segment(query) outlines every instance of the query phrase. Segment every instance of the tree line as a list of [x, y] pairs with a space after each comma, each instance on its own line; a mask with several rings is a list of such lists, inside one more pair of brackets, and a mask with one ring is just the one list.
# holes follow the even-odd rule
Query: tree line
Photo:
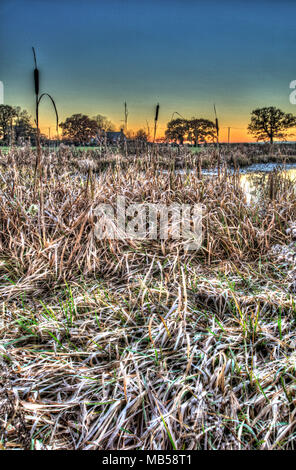
[[[251, 120], [247, 129], [249, 134], [253, 136], [258, 141], [268, 141], [272, 144], [276, 138], [282, 140], [288, 137], [288, 130], [296, 126], [296, 117], [290, 113], [286, 113], [275, 107], [265, 107], [253, 110], [251, 114]], [[217, 133], [216, 124], [210, 120], [194, 118], [191, 119], [179, 118], [170, 121], [167, 125], [167, 129], [165, 133], [167, 139], [173, 141], [182, 145], [186, 141], [190, 142], [195, 146], [201, 143], [211, 142], [215, 142], [217, 138]]]
[[[291, 128], [296, 127], [296, 117], [290, 113], [286, 113], [274, 106], [254, 109], [251, 114], [251, 119], [247, 129], [249, 134], [253, 136], [258, 141], [268, 141], [272, 144], [275, 139], [283, 140], [288, 137], [288, 132]], [[167, 124], [167, 128], [165, 132], [165, 137], [167, 142], [174, 142], [182, 145], [185, 142], [190, 142], [195, 146], [202, 143], [215, 142], [217, 138], [217, 131], [216, 124], [208, 119], [194, 117], [190, 119], [180, 118], [170, 120]], [[62, 137], [74, 143], [79, 143], [84, 144], [89, 143], [93, 140], [104, 136], [108, 132], [116, 131], [113, 123], [104, 116], [99, 114], [93, 117], [82, 114], [74, 114], [59, 124], [62, 132]], [[12, 142], [29, 141], [34, 142], [36, 135], [36, 127], [32, 123], [32, 119], [28, 112], [18, 107], [14, 107], [7, 105], [0, 105], [0, 137], [2, 144], [8, 145]], [[135, 133], [130, 132], [125, 136], [132, 139], [144, 141], [148, 141], [150, 136], [144, 129], [140, 129]]]
[[[115, 131], [116, 127], [107, 117], [100, 114], [93, 117], [79, 113], [66, 118], [59, 126], [61, 130], [61, 137], [69, 142], [76, 143], [87, 144], [96, 139], [104, 138], [107, 132], [111, 132]], [[29, 141], [34, 145], [36, 141], [36, 122], [33, 126], [32, 118], [26, 110], [22, 110], [20, 107], [14, 107], [7, 105], [0, 105], [0, 137], [2, 145], [9, 145], [12, 143], [19, 143]], [[142, 141], [147, 141], [149, 137], [148, 133], [143, 129], [139, 129], [136, 133], [130, 131], [126, 132], [126, 137]], [[46, 139], [46, 136], [41, 134], [41, 140]]]

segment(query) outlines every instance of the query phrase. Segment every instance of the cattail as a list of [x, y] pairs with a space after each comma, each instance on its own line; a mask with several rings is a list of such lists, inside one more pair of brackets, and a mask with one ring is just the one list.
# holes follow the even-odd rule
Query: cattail
[[38, 96], [39, 94], [39, 71], [37, 65], [36, 55], [34, 47], [32, 47], [34, 58], [35, 67], [34, 70], [34, 79], [35, 91], [35, 95]]
[[156, 107], [155, 116], [154, 134], [154, 140], [153, 140], [155, 143], [156, 134], [157, 124], [159, 112], [159, 102]]
[[216, 110], [215, 104], [214, 103], [215, 121], [216, 130], [217, 138], [217, 160], [218, 178], [220, 175], [220, 157], [219, 140], [219, 125]]
[[217, 140], [218, 142], [219, 134], [219, 127], [217, 115], [216, 110], [215, 103], [214, 105], [215, 119], [215, 123], [217, 136]]
[[51, 100], [56, 116], [56, 130], [58, 134], [58, 131], [59, 121], [57, 108], [54, 100], [51, 95], [50, 95], [47, 93], [43, 93], [39, 98], [38, 103], [38, 107], [40, 103], [42, 98], [46, 96]]
[[34, 180], [35, 178], [35, 189], [36, 187], [36, 180], [37, 168], [39, 168], [40, 180], [42, 175], [41, 160], [41, 148], [40, 141], [39, 120], [39, 106], [42, 99], [45, 96], [49, 97], [53, 105], [55, 111], [56, 117], [56, 128], [58, 134], [58, 114], [55, 102], [51, 96], [47, 93], [44, 93], [39, 96], [39, 71], [37, 65], [37, 61], [36, 56], [35, 49], [36, 48], [32, 47], [34, 59], [34, 66], [35, 64], [34, 73], [34, 83], [36, 103], [36, 140], [37, 152], [36, 156], [35, 175]]
[[157, 104], [156, 109], [155, 118], [155, 122], [159, 121], [158, 120], [159, 110], [159, 104]]
[[35, 174], [34, 178], [35, 184], [35, 190], [36, 188], [36, 180], [37, 170], [38, 166], [40, 171], [41, 150], [40, 143], [39, 122], [39, 71], [37, 65], [36, 55], [34, 46], [32, 48], [35, 68], [34, 69], [34, 82], [35, 94], [36, 108], [35, 110], [36, 116], [35, 120], [36, 124], [36, 143], [37, 151], [36, 155]]

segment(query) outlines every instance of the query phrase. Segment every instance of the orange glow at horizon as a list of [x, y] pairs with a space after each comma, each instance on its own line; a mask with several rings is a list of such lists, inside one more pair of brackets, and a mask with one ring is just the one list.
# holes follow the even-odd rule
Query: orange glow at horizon
[[[240, 121], [236, 122], [234, 118], [232, 121], [233, 125], [227, 126], [221, 125], [219, 132], [219, 141], [222, 143], [228, 143], [228, 132], [230, 132], [229, 137], [230, 143], [257, 142], [247, 131], [248, 122], [244, 122]], [[51, 139], [57, 135], [56, 130], [56, 124], [54, 120], [46, 118], [41, 119], [40, 126], [40, 131], [48, 137], [50, 135]], [[157, 127], [156, 139], [161, 139], [165, 136], [165, 132], [167, 121], [160, 121]], [[127, 130], [135, 134], [139, 129], [144, 129], [147, 133], [147, 126], [143, 125], [137, 124], [139, 125], [129, 125]], [[118, 123], [114, 121], [115, 129], [119, 131], [122, 126], [122, 123]], [[153, 140], [153, 127], [151, 124], [150, 129], [150, 139], [148, 140]], [[63, 136], [62, 135], [62, 131], [59, 127], [59, 137]], [[228, 127], [230, 127], [230, 131], [228, 131]], [[61, 123], [62, 121], [65, 119], [61, 119]]]

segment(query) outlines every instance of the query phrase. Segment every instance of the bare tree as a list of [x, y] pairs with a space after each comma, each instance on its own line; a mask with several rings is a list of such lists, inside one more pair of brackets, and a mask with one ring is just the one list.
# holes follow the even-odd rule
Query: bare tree
[[269, 139], [271, 145], [276, 137], [280, 139], [287, 137], [287, 130], [295, 126], [296, 126], [296, 117], [289, 113], [285, 113], [279, 109], [274, 107], [265, 107], [253, 110], [251, 114], [251, 121], [248, 127], [248, 132], [254, 136], [258, 142], [260, 140], [265, 140]]

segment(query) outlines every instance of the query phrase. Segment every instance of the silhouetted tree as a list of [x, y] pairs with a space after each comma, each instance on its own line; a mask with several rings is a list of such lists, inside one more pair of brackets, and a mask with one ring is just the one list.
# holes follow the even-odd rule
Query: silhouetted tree
[[4, 144], [9, 144], [11, 139], [11, 133], [13, 133], [13, 138], [14, 142], [18, 142], [21, 139], [26, 140], [31, 139], [35, 139], [36, 131], [32, 124], [32, 119], [26, 110], [23, 110], [19, 107], [14, 107], [7, 105], [0, 105], [0, 136]]
[[32, 118], [26, 110], [21, 110], [21, 108], [17, 107], [16, 110], [16, 116], [14, 120], [14, 137], [16, 142], [17, 142], [22, 139], [23, 140], [35, 139], [35, 137], [36, 131], [31, 122]]
[[286, 131], [292, 127], [296, 126], [296, 117], [289, 113], [286, 113], [277, 108], [273, 107], [266, 107], [255, 109], [251, 114], [251, 121], [248, 127], [248, 132], [254, 136], [258, 140], [256, 141], [269, 139], [271, 145], [276, 137], [280, 139], [286, 137], [287, 133]]
[[15, 108], [11, 106], [7, 105], [0, 105], [0, 136], [4, 144], [8, 144], [10, 139], [11, 132], [13, 125], [13, 121], [16, 116], [17, 116], [17, 112]]
[[165, 132], [166, 138], [175, 142], [179, 142], [182, 145], [187, 134], [189, 129], [188, 120], [179, 118], [177, 119], [172, 120], [167, 124], [167, 128]]
[[216, 130], [215, 124], [211, 121], [206, 119], [200, 118], [193, 118], [189, 120], [183, 118], [179, 118], [171, 121], [167, 124], [167, 129], [165, 133], [167, 139], [176, 142], [183, 144], [185, 140], [191, 141], [196, 145], [201, 142], [211, 141], [215, 140]]
[[98, 124], [94, 119], [90, 119], [87, 115], [79, 114], [74, 114], [66, 119], [65, 121], [60, 124], [63, 132], [63, 136], [69, 139], [74, 142], [79, 143], [89, 143], [91, 139], [96, 137], [99, 131]]
[[115, 131], [115, 127], [113, 123], [104, 116], [99, 114], [92, 118], [97, 124], [99, 130], [102, 131], [108, 132], [109, 131]]
[[148, 138], [148, 136], [145, 130], [143, 129], [139, 129], [136, 133], [135, 138], [137, 141], [146, 142], [147, 142]]
[[195, 146], [199, 143], [204, 142], [210, 141], [214, 141], [216, 134], [216, 129], [215, 125], [212, 121], [205, 119], [192, 118], [192, 119], [188, 121], [188, 136], [187, 134], [188, 140], [193, 142]]

